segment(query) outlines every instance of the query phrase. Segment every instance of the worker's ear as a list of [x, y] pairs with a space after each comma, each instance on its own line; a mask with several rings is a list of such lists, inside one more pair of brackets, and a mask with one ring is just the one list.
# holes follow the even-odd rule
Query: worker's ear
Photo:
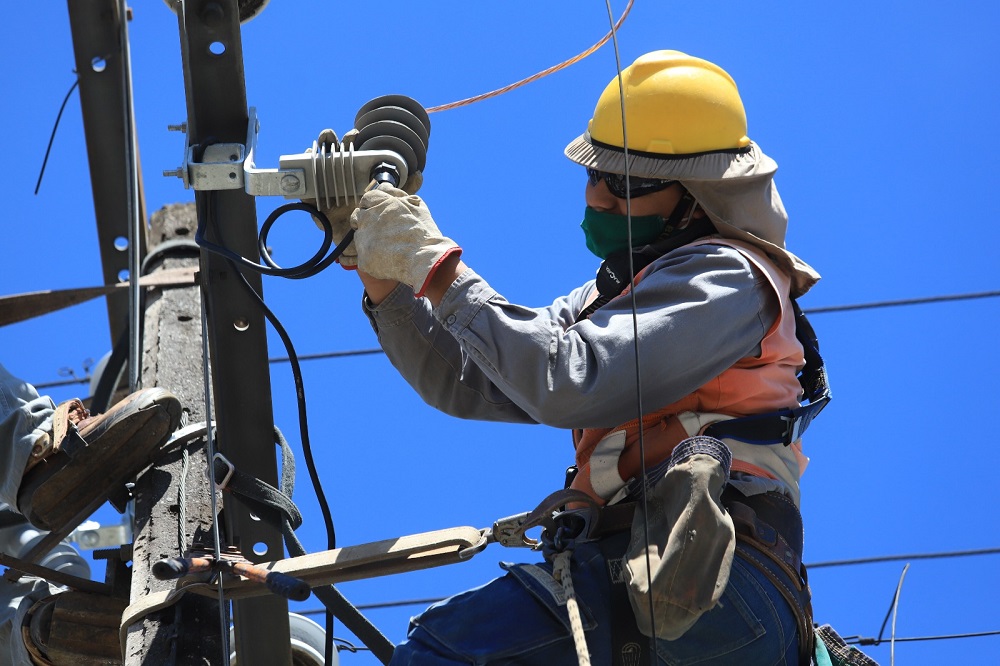
[[638, 504], [633, 521], [631, 542], [626, 553], [626, 574], [630, 600], [640, 631], [645, 635], [668, 640], [678, 639], [706, 612], [717, 604], [728, 583], [735, 547], [734, 523], [720, 500], [729, 475], [732, 454], [720, 440], [699, 435], [685, 440], [674, 449], [666, 474], [648, 491], [645, 510]]

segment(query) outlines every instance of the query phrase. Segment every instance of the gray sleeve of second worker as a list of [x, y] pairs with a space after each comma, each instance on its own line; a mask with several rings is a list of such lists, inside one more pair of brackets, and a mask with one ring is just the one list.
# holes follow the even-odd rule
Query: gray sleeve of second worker
[[[631, 295], [619, 296], [580, 323], [573, 323], [589, 288], [582, 288], [544, 308], [531, 308], [509, 303], [472, 270], [465, 271], [449, 289], [434, 312], [426, 299], [417, 299], [403, 286], [378, 306], [366, 308], [388, 358], [428, 404], [461, 418], [542, 423], [561, 428], [613, 427], [636, 417], [637, 391], [641, 384], [643, 411], [650, 412], [686, 396], [742, 358], [754, 354], [779, 309], [768, 282], [739, 252], [727, 246], [700, 245], [678, 249], [653, 263], [635, 289], [635, 314]], [[636, 374], [635, 329], [638, 333], [639, 380]]]

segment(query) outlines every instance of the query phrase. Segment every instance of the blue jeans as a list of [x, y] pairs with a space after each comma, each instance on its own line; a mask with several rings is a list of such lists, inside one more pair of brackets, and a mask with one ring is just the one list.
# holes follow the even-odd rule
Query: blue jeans
[[55, 406], [49, 397], [39, 395], [31, 385], [15, 377], [0, 364], [0, 475], [0, 501], [16, 508], [16, 496], [32, 446], [42, 432], [51, 429], [51, 419]]
[[[51, 428], [51, 418], [55, 406], [50, 398], [39, 395], [31, 385], [15, 377], [0, 364], [0, 476], [0, 509], [3, 504], [16, 507], [16, 497], [32, 446], [41, 433]], [[22, 619], [34, 602], [52, 593], [55, 589], [44, 581], [30, 577], [23, 577], [18, 583], [0, 578], [0, 663], [15, 666], [27, 666], [31, 663], [19, 633]]]
[[[521, 666], [576, 666], [577, 660], [565, 605], [559, 602], [558, 584], [551, 577], [551, 565], [544, 563], [536, 565], [503, 565], [509, 573], [485, 585], [443, 601], [412, 620], [407, 639], [396, 648], [391, 665], [517, 664]], [[751, 565], [737, 556], [734, 560], [729, 582], [719, 604], [701, 617], [693, 627], [676, 641], [657, 640], [658, 663], [672, 665], [709, 665], [774, 666], [798, 664], [798, 642], [794, 613], [772, 584]], [[609, 666], [613, 663], [612, 652], [610, 585], [605, 559], [595, 543], [582, 543], [575, 550], [571, 572], [593, 665]]]

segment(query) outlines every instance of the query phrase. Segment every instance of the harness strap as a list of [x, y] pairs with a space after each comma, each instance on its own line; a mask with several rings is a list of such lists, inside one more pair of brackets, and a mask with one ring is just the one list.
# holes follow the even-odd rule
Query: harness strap
[[[654, 639], [644, 636], [639, 630], [629, 598], [625, 573], [625, 553], [630, 540], [630, 532], [620, 530], [617, 534], [599, 540], [598, 545], [606, 563], [610, 589], [609, 602], [612, 666], [634, 666], [638, 664], [651, 663], [649, 652]], [[629, 508], [634, 509], [634, 505], [630, 504]]]
[[796, 326], [796, 337], [804, 349], [805, 364], [798, 378], [809, 404], [797, 408], [781, 410], [716, 422], [707, 428], [704, 434], [720, 439], [729, 438], [756, 445], [782, 444], [786, 446], [799, 439], [813, 420], [825, 407], [832, 397], [824, 362], [819, 352], [819, 343], [813, 328], [796, 301], [792, 300]]
[[788, 585], [789, 576], [779, 561], [773, 558], [768, 550], [762, 548], [737, 532], [736, 543], [736, 552], [739, 557], [763, 573], [771, 582], [790, 606], [796, 616], [799, 648], [799, 661], [801, 666], [810, 666], [814, 643], [811, 606], [807, 587], [803, 590]]
[[[294, 556], [303, 556], [307, 552], [293, 531], [302, 524], [301, 514], [290, 498], [294, 483], [294, 461], [291, 450], [279, 429], [275, 427], [275, 440], [282, 450], [282, 470], [281, 490], [238, 470], [219, 453], [212, 462], [212, 476], [217, 485], [237, 495], [244, 501], [254, 506], [278, 511], [281, 515], [280, 527], [288, 552]], [[332, 585], [313, 588], [313, 594], [323, 603], [327, 610], [343, 622], [345, 626], [360, 639], [383, 664], [388, 664], [395, 648], [393, 643]], [[261, 512], [260, 517], [265, 520], [266, 512]]]
[[288, 496], [272, 486], [235, 468], [221, 453], [216, 453], [212, 463], [213, 478], [217, 486], [221, 489], [229, 491], [257, 509], [262, 508], [278, 510], [294, 529], [299, 527], [302, 522], [302, 516], [298, 509]]

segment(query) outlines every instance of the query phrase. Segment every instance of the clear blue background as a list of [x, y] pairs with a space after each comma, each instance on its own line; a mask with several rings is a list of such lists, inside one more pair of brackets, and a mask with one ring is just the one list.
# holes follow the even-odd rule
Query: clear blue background
[[[808, 308], [999, 289], [996, 177], [998, 10], [996, 3], [843, 2], [839, 3], [638, 2], [619, 34], [623, 66], [650, 49], [673, 48], [713, 60], [737, 79], [749, 119], [749, 135], [781, 165], [776, 179], [791, 219], [787, 245], [825, 276], [801, 304]], [[836, 398], [808, 435], [805, 448], [812, 461], [802, 482], [807, 562], [1000, 547], [997, 492], [997, 299], [815, 315]], [[582, 52], [609, 30], [606, 5], [578, 0], [391, 3], [275, 0], [243, 29], [248, 99], [261, 118], [259, 167], [277, 167], [278, 155], [301, 152], [324, 126], [346, 132], [363, 102], [386, 93], [408, 94], [429, 108], [503, 86]], [[303, 363], [313, 444], [342, 546], [458, 525], [487, 526], [497, 518], [526, 510], [559, 485], [572, 453], [568, 434], [547, 428], [465, 422], [440, 415], [420, 401], [380, 354]], [[498, 98], [433, 116], [424, 196], [442, 229], [465, 248], [465, 260], [512, 302], [544, 305], [592, 276], [598, 264], [581, 242], [584, 172], [562, 156], [563, 146], [584, 129], [602, 87], [616, 74], [611, 44], [579, 64]], [[73, 54], [65, 2], [36, 2], [9, 6], [0, 42], [5, 195], [1, 294], [100, 284], [100, 260], [78, 94], [67, 106], [39, 196], [32, 193], [58, 107], [73, 80]], [[163, 1], [136, 1], [130, 27], [136, 113], [148, 211], [194, 198], [177, 179], [159, 176], [180, 164], [185, 138], [165, 129], [186, 119], [177, 22]], [[999, 557], [913, 560], [902, 589], [896, 629], [899, 638], [998, 630]], [[377, 342], [360, 310], [357, 277], [335, 267], [307, 281], [265, 280], [265, 298], [290, 332], [300, 354], [374, 348]], [[56, 380], [62, 367], [84, 376], [84, 358], [98, 359], [111, 347], [104, 304], [96, 301], [0, 330], [1, 360], [13, 373], [38, 384]], [[877, 636], [905, 561], [813, 570], [815, 617], [846, 635]], [[441, 597], [497, 576], [496, 562], [532, 556], [494, 546], [467, 564], [341, 586], [355, 604]], [[995, 664], [1000, 637], [896, 643], [897, 664]], [[321, 238], [304, 215], [280, 221], [271, 237], [278, 261], [286, 265], [311, 255]], [[271, 383], [277, 424], [297, 444], [293, 386], [288, 365], [274, 365]], [[307, 517], [299, 535], [311, 551], [326, 544], [317, 504], [303, 472], [294, 498]], [[395, 642], [418, 606], [369, 611], [370, 618]], [[50, 390], [57, 401], [87, 393], [86, 384]], [[342, 664], [375, 664], [370, 654], [343, 654]], [[891, 656], [888, 643], [866, 650], [885, 665]], [[284, 201], [260, 198], [259, 219]], [[270, 355], [286, 355], [273, 335]]]

